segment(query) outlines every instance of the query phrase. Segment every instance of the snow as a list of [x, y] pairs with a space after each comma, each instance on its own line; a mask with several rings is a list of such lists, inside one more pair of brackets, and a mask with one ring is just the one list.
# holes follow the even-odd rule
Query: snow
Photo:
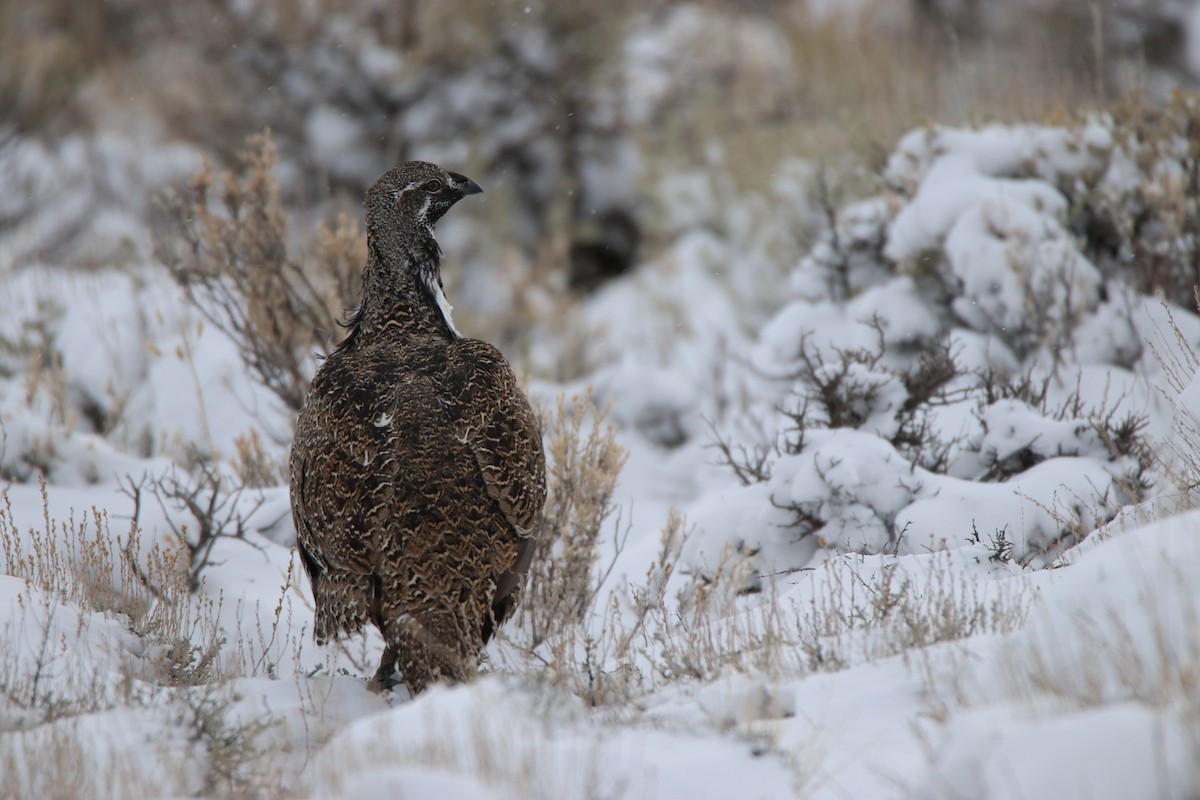
[[781, 77], [791, 74], [795, 69], [788, 39], [768, 21], [710, 11], [699, 5], [681, 4], [643, 22], [624, 44], [627, 79], [626, 113], [635, 121], [661, 120], [679, 95], [714, 81], [729, 80], [724, 75], [747, 74], [742, 91], [733, 93], [738, 105], [769, 104], [781, 102], [786, 92], [777, 88]]
[[[429, 759], [447, 772], [476, 776], [491, 793], [482, 796], [579, 797], [592, 792], [625, 796], [665, 796], [719, 798], [735, 795], [757, 798], [783, 797], [789, 790], [792, 775], [776, 757], [757, 757], [747, 748], [729, 748], [716, 736], [684, 731], [610, 728], [588, 717], [577, 700], [524, 691], [509, 682], [489, 678], [469, 686], [431, 689], [420, 704], [408, 704], [349, 726], [332, 739], [313, 766], [311, 791], [317, 796], [352, 797], [351, 787], [341, 785], [348, 763], [360, 766], [354, 772], [381, 781], [448, 781], [423, 769], [405, 769], [403, 762], [426, 750]], [[378, 752], [379, 742], [385, 742], [388, 755], [363, 763], [363, 753]], [[454, 791], [478, 792], [482, 788], [476, 783]]]
[[[831, 231], [807, 199], [815, 171], [792, 158], [759, 193], [734, 188], [722, 152], [658, 182], [662, 239], [630, 273], [565, 311], [582, 344], [539, 328], [520, 360], [542, 405], [590, 385], [629, 455], [602, 538], [597, 601], [573, 640], [523, 652], [519, 630], [494, 645], [478, 679], [463, 685], [380, 697], [364, 690], [382, 646], [375, 632], [335, 648], [314, 645], [312, 599], [296, 553], [286, 486], [251, 487], [227, 500], [246, 530], [216, 539], [194, 591], [169, 592], [183, 543], [196, 544], [200, 520], [176, 499], [151, 497], [153, 479], [194, 479], [198, 461], [232, 478], [241, 442], [254, 431], [276, 464], [286, 458], [291, 417], [244, 367], [237, 344], [205, 323], [149, 254], [137, 202], [91, 216], [73, 194], [53, 214], [42, 201], [91, 152], [109, 166], [102, 182], [133, 198], [191, 163], [187, 151], [169, 147], [134, 168], [131, 150], [111, 141], [22, 142], [0, 169], [26, 187], [32, 212], [0, 235], [0, 478], [4, 480], [0, 520], [0, 769], [16, 794], [49, 795], [53, 777], [31, 754], [55, 753], [72, 794], [218, 795], [248, 793], [258, 779], [291, 796], [508, 797], [1191, 797], [1199, 785], [1196, 687], [1200, 626], [1198, 511], [1148, 450], [1176, 454], [1183, 471], [1200, 417], [1200, 315], [1146, 295], [1084, 246], [1070, 216], [1084, 185], [1116, 204], [1145, 173], [1103, 117], [1066, 127], [926, 128], [903, 137], [886, 167], [887, 190], [841, 208]], [[662, 32], [642, 26], [626, 47], [645, 93], [628, 99], [635, 113], [652, 117], [688, 75], [661, 54], [716, 35], [778, 67], [790, 59], [773, 31], [753, 26], [728, 33], [696, 9], [670, 12]], [[332, 106], [315, 106], [304, 130], [320, 166], [350, 176], [370, 171], [359, 141], [369, 133]], [[83, 224], [101, 262], [87, 271], [37, 244]], [[656, 585], [665, 589], [621, 652], [605, 649]], [[380, 78], [405, 67], [389, 50], [365, 48], [355, 56]], [[440, 100], [464, 114], [488, 88], [479, 76]], [[957, 368], [930, 394], [920, 368], [941, 353]], [[1119, 439], [1124, 417], [1144, 418], [1142, 446]], [[687, 518], [677, 542], [659, 541], [673, 508]], [[618, 196], [621, 182], [597, 175], [596, 202]], [[579, 346], [583, 354], [569, 380], [551, 378]], [[411, 107], [411, 121], [437, 125], [440, 109]], [[814, 232], [811, 249], [786, 245], [800, 228]], [[96, 561], [96, 541], [110, 543], [109, 561]], [[723, 460], [746, 458], [742, 478]], [[136, 521], [133, 486], [145, 486]], [[630, 152], [620, 171], [641, 169]]]
[[327, 105], [319, 105], [310, 111], [305, 123], [305, 134], [316, 164], [338, 176], [371, 183], [378, 176], [368, 177], [377, 165], [376, 159], [364, 153], [361, 146], [368, 133], [365, 126], [345, 112]]
[[[956, 796], [1109, 797], [1134, 796], [1185, 797], [1195, 787], [1195, 722], [1175, 709], [1195, 693], [1189, 678], [1176, 673], [1194, 663], [1200, 648], [1196, 624], [1200, 593], [1179, 565], [1197, 563], [1200, 553], [1194, 532], [1195, 512], [1106, 539], [1079, 556], [1068, 569], [1038, 575], [1042, 588], [1025, 627], [994, 648], [993, 654], [967, 668], [965, 697], [970, 709], [956, 716], [944, 736], [948, 745], [917, 792], [921, 796]], [[1061, 769], [1062, 763], [1087, 763], [1087, 769]], [[1049, 750], [1069, 761], [1050, 761], [1044, 756]]]
[[1080, 525], [1097, 524], [1096, 514], [1089, 505], [1112, 493], [1113, 477], [1104, 467], [1089, 459], [1073, 458], [1055, 458], [1041, 463], [1000, 484], [987, 484], [950, 478], [938, 481], [928, 497], [922, 497], [896, 514], [896, 525], [906, 532], [905, 547], [915, 549], [961, 546], [975, 530], [988, 535], [1003, 529], [1019, 554], [1026, 554], [1042, 546], [1052, 545], [1063, 527], [1078, 516]]
[[[953, 723], [945, 754], [938, 759], [940, 774], [917, 785], [914, 793], [921, 797], [944, 798], [968, 796], [982, 798], [1025, 797], [1070, 798], [1154, 796], [1159, 797], [1184, 797], [1192, 776], [1169, 765], [1183, 765], [1190, 757], [1184, 727], [1166, 722], [1149, 710], [1131, 704], [1117, 705], [1064, 718], [1028, 719], [1008, 711], [998, 713], [993, 710], [966, 715]], [[1158, 764], [1161, 770], [1153, 774], [1149, 783], [1144, 769], [1147, 764]], [[1088, 763], [1087, 771], [1072, 769], [1063, 765]], [[1055, 753], [1055, 761], [1045, 758], [1047, 752]]]

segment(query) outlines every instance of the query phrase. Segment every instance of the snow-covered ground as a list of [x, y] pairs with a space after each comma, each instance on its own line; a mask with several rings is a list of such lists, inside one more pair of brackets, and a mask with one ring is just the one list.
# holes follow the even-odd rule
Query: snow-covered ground
[[[656, 189], [667, 240], [632, 274], [602, 288], [566, 324], [587, 337], [587, 373], [567, 386], [546, 380], [568, 345], [537, 328], [524, 368], [543, 407], [590, 384], [628, 455], [600, 546], [597, 598], [569, 647], [528, 646], [518, 625], [494, 646], [478, 680], [411, 698], [365, 691], [380, 645], [375, 637], [326, 652], [311, 643], [312, 598], [295, 558], [286, 489], [278, 485], [213, 496], [217, 520], [244, 531], [215, 539], [191, 588], [180, 577], [181, 538], [196, 544], [204, 522], [179, 499], [209, 500], [195, 465], [209, 462], [228, 487], [252, 434], [268, 461], [282, 461], [290, 433], [288, 413], [245, 369], [237, 345], [198, 314], [149, 252], [137, 204], [43, 203], [0, 236], [0, 544], [0, 796], [282, 795], [286, 796], [744, 798], [812, 797], [1189, 798], [1200, 791], [1200, 514], [1191, 510], [1200, 419], [1200, 316], [1145, 291], [1119, 221], [1155, 187], [1167, 196], [1191, 178], [1179, 165], [1186, 140], [1142, 148], [1106, 117], [1070, 126], [916, 130], [897, 145], [884, 174], [887, 192], [824, 214], [810, 191], [814, 171], [789, 161], [758, 194], [740, 194], [713, 169], [667, 176]], [[195, 167], [195, 154], [173, 149], [146, 160], [113, 142], [96, 142], [113, 186], [173, 181]], [[69, 139], [57, 148], [28, 143], [1, 166], [37, 200], [71, 170], [85, 144]], [[70, 270], [54, 258], [15, 269], [69, 227], [98, 267]], [[1078, 224], [1082, 215], [1112, 223], [1116, 244], [1098, 245]], [[1150, 246], [1195, 254], [1197, 246], [1165, 225]], [[815, 245], [797, 260], [783, 244], [801, 227], [818, 231]], [[172, 474], [183, 484], [172, 497], [153, 486]]]

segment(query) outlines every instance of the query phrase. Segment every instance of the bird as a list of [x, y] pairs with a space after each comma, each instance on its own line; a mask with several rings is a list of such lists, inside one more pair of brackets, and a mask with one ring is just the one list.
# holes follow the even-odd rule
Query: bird
[[388, 692], [400, 682], [415, 696], [435, 682], [464, 682], [477, 672], [484, 646], [516, 609], [534, 553], [546, 497], [546, 466], [539, 423], [507, 360], [494, 345], [462, 335], [454, 325], [441, 276], [441, 249], [433, 234], [435, 225], [460, 199], [483, 191], [475, 181], [427, 162], [408, 161], [385, 173], [367, 192], [364, 201], [368, 249], [360, 303], [347, 320], [347, 335], [318, 366], [298, 416], [289, 462], [290, 499], [301, 561], [310, 580], [315, 606], [314, 637], [319, 644], [375, 626], [383, 636], [384, 651], [369, 689]]

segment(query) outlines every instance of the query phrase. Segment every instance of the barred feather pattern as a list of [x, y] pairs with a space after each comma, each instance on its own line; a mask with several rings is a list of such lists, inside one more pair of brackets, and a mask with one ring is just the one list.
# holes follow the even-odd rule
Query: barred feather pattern
[[440, 255], [431, 228], [460, 197], [480, 190], [471, 180], [423, 162], [410, 162], [386, 174], [367, 194], [368, 263], [364, 273], [364, 296], [344, 342], [318, 368], [298, 420], [290, 462], [291, 500], [300, 553], [312, 585], [316, 610], [315, 637], [319, 643], [375, 625], [387, 644], [373, 687], [390, 688], [396, 669], [412, 694], [439, 680], [462, 681], [474, 674], [483, 646], [519, 603], [521, 582], [529, 567], [546, 496], [545, 461], [536, 419], [504, 356], [488, 343], [458, 336], [441, 290]]

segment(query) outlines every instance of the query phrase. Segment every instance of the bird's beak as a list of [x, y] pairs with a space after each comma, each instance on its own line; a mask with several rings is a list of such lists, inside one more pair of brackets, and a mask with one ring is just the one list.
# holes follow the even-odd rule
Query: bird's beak
[[483, 193], [483, 190], [478, 183], [470, 179], [466, 179], [466, 183], [461, 190], [463, 196]]

